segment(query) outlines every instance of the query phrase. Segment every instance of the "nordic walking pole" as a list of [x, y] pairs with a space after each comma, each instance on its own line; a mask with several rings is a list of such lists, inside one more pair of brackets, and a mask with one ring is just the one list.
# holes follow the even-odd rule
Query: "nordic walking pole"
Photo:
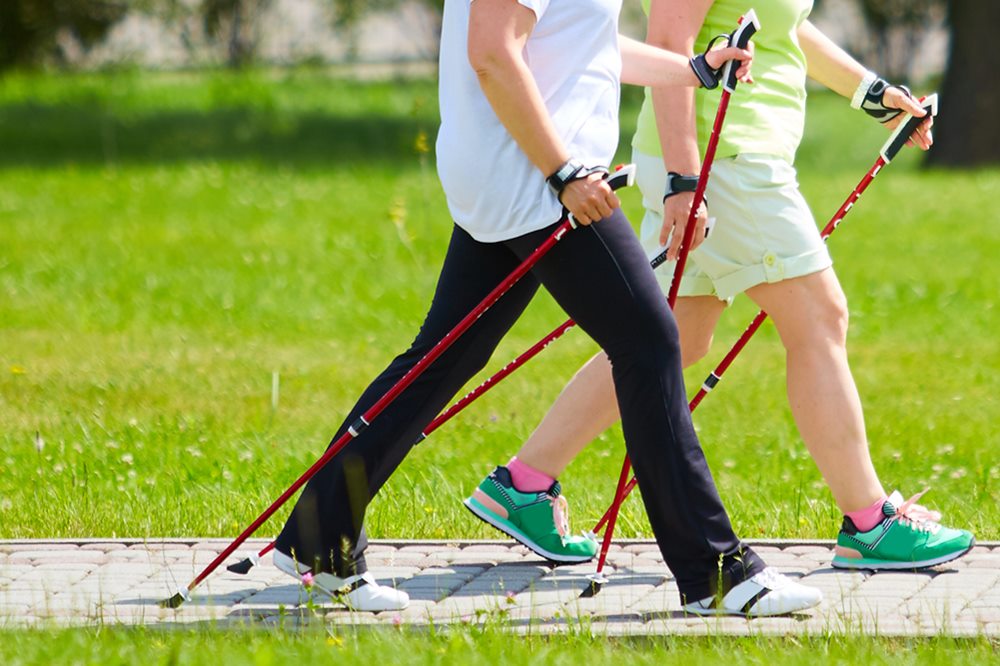
[[[506, 278], [494, 289], [388, 391], [355, 421], [313, 464], [206, 567], [187, 585], [179, 588], [176, 594], [160, 603], [163, 607], [176, 608], [190, 598], [190, 593], [247, 539], [297, 491], [351, 441], [355, 438], [394, 400], [414, 381], [498, 300], [571, 230], [578, 226], [570, 214], [544, 242], [540, 245]], [[634, 183], [635, 169], [633, 165], [621, 169], [607, 177], [608, 185], [614, 190]]]
[[[882, 147], [878, 158], [821, 232], [821, 236], [825, 241], [834, 232], [882, 168], [889, 164], [899, 152], [916, 129], [927, 117], [909, 116], [890, 136]], [[697, 393], [688, 404], [692, 413], [705, 397], [719, 382], [725, 372], [767, 318], [766, 312], [760, 310], [737, 341], [713, 371], [707, 377]], [[938, 111], [938, 94], [932, 94], [919, 101], [930, 117], [936, 116]], [[597, 534], [612, 517], [613, 505], [604, 514], [594, 529]], [[625, 487], [625, 497], [633, 490], [637, 482], [634, 476]]]
[[[668, 295], [668, 305], [673, 311], [696, 224], [697, 212], [704, 198], [704, 194], [731, 96], [735, 89], [738, 81], [736, 73], [740, 63], [736, 61], [728, 61], [724, 68], [722, 78], [723, 87], [711, 134], [707, 145], [691, 207]], [[613, 502], [610, 508], [605, 531], [600, 550], [596, 572], [591, 577], [591, 585], [583, 593], [589, 597], [597, 593], [606, 580], [602, 572], [605, 564], [620, 506], [626, 495], [626, 488], [631, 466], [630, 459], [626, 452], [623, 462]], [[729, 39], [729, 45], [746, 49], [753, 35], [761, 28], [755, 12], [751, 9], [741, 18], [738, 26]]]

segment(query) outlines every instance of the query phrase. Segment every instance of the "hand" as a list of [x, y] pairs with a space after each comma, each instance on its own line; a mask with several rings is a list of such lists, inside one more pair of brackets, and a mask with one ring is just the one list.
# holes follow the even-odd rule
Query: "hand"
[[752, 41], [748, 46], [748, 49], [741, 49], [734, 47], [723, 46], [715, 48], [707, 53], [705, 57], [708, 65], [715, 69], [721, 69], [729, 60], [740, 60], [740, 66], [737, 71], [737, 78], [740, 82], [747, 83], [753, 83], [751, 71], [754, 49]]
[[614, 209], [621, 206], [620, 200], [604, 179], [600, 173], [593, 173], [585, 178], [574, 180], [567, 184], [562, 191], [560, 198], [561, 202], [570, 212], [578, 223], [585, 226], [611, 215]]
[[[918, 101], [908, 95], [899, 87], [893, 86], [886, 89], [883, 98], [884, 106], [901, 110], [916, 117], [923, 117], [927, 114]], [[929, 149], [933, 143], [931, 128], [933, 124], [933, 117], [928, 116], [917, 128], [908, 140], [907, 145], [915, 146], [925, 151]], [[901, 114], [883, 124], [892, 131], [905, 119], [905, 115]]]
[[[667, 251], [667, 259], [672, 261], [678, 258], [681, 245], [694, 197], [694, 193], [688, 192], [682, 192], [666, 199], [664, 203], [663, 220], [659, 241], [662, 247], [670, 240], [670, 245]], [[695, 227], [691, 243], [691, 250], [696, 248], [705, 240], [705, 227], [707, 220], [707, 208], [703, 200], [699, 205], [695, 221]]]

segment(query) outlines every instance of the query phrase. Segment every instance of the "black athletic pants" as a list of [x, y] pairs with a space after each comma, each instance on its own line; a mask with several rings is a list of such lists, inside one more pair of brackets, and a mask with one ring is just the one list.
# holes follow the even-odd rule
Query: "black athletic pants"
[[[498, 343], [521, 314], [541, 283], [562, 307], [607, 352], [612, 365], [626, 445], [633, 464], [649, 520], [666, 563], [675, 576], [683, 599], [700, 600], [762, 571], [764, 563], [736, 538], [715, 486], [691, 422], [681, 368], [677, 327], [642, 249], [625, 216], [618, 210], [609, 219], [569, 232], [540, 262], [308, 483], [276, 542], [277, 549], [308, 565], [344, 577], [365, 571], [363, 516], [369, 502], [411, 449], [421, 432], [472, 376], [485, 366]], [[554, 226], [504, 242], [482, 243], [455, 227], [429, 312], [413, 344], [371, 383], [337, 432], [334, 441], [414, 365], [554, 230]]]

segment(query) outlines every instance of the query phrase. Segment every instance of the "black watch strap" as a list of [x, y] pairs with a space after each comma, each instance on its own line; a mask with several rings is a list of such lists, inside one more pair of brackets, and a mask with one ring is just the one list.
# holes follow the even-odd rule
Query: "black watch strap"
[[673, 196], [682, 192], [695, 192], [698, 184], [699, 177], [695, 175], [683, 175], [672, 171], [667, 174], [665, 193], [663, 199], [665, 200]]
[[571, 158], [562, 165], [553, 173], [547, 177], [546, 182], [558, 198], [563, 190], [569, 182], [576, 179], [579, 173], [585, 169], [579, 161]]

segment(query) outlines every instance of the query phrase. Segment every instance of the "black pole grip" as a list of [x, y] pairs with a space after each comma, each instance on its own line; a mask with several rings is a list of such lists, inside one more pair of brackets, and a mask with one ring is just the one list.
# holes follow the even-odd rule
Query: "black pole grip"
[[936, 93], [925, 97], [920, 104], [929, 116], [920, 117], [910, 115], [894, 131], [884, 145], [880, 153], [885, 163], [891, 162], [910, 138], [919, 125], [925, 121], [927, 117], [935, 117], [938, 112], [938, 97]]
[[[739, 25], [730, 38], [729, 45], [743, 49], [747, 48], [751, 39], [761, 26], [754, 10], [750, 9], [743, 16]], [[738, 70], [740, 61], [732, 60], [726, 63], [723, 72], [723, 88], [732, 94], [738, 82], [736, 74]]]

